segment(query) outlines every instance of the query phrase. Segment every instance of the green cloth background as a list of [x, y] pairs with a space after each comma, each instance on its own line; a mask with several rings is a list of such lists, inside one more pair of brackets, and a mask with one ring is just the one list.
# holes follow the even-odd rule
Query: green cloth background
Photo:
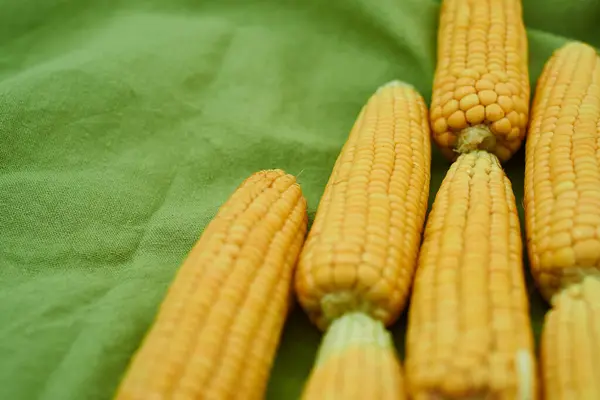
[[[0, 398], [8, 400], [109, 400], [133, 352], [139, 344], [176, 269], [219, 206], [243, 179], [259, 169], [279, 167], [298, 175], [313, 215], [335, 160], [361, 106], [379, 85], [395, 78], [415, 84], [429, 103], [434, 69], [439, 1], [421, 0], [5, 0], [0, 4]], [[530, 50], [530, 69], [532, 86], [551, 52], [569, 39], [579, 39], [600, 47], [600, 3], [596, 0], [524, 0]], [[299, 395], [316, 353], [321, 335], [296, 307], [287, 324], [268, 389], [268, 399], [294, 399]], [[523, 152], [506, 165], [522, 214]], [[434, 155], [430, 203], [449, 165], [436, 151]], [[538, 335], [546, 307], [531, 287], [533, 324]], [[404, 320], [392, 329], [402, 355]]]

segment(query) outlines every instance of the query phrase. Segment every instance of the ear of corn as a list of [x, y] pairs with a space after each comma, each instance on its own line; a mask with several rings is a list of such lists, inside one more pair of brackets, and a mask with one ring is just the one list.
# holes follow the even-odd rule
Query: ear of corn
[[299, 186], [293, 177], [277, 170], [256, 173], [244, 182], [223, 206], [203, 234], [179, 270], [161, 306], [157, 317], [142, 345], [135, 355], [116, 396], [117, 399], [137, 399], [141, 400], [182, 398], [225, 399], [262, 399], [265, 387], [289, 304], [292, 274], [305, 234], [307, 222], [306, 203]]
[[580, 43], [571, 43], [559, 49], [547, 63], [539, 80], [532, 110], [532, 118], [526, 150], [525, 185], [525, 203], [529, 256], [532, 270], [547, 300], [560, 288], [589, 274], [598, 274], [600, 267], [600, 60], [593, 47]]
[[542, 294], [551, 302], [552, 308], [546, 317], [542, 338], [542, 372], [546, 399], [600, 399], [600, 368], [596, 368], [600, 355], [600, 255], [600, 60], [592, 46], [576, 42], [568, 44], [557, 50], [546, 64], [538, 81], [526, 147], [525, 190], [525, 213], [528, 248], [531, 269]]
[[454, 160], [458, 154], [476, 149], [487, 150], [494, 153], [502, 161], [506, 161], [518, 150], [525, 135], [528, 116], [528, 106], [530, 97], [526, 32], [523, 24], [521, 0], [444, 0], [441, 7], [438, 37], [438, 58], [434, 82], [430, 117], [434, 140], [446, 156]]
[[545, 387], [545, 399], [550, 400], [573, 399], [595, 399], [600, 398], [600, 368], [596, 368], [600, 358], [600, 285], [600, 280], [596, 277], [588, 276], [564, 289], [553, 298], [552, 308], [546, 316], [542, 337], [541, 350], [542, 374]]
[[385, 400], [397, 400], [405, 398], [403, 388], [402, 375], [391, 337], [382, 322], [378, 321], [363, 313], [348, 313], [335, 320], [327, 331], [319, 352], [317, 361], [303, 395], [303, 399], [311, 400], [318, 399], [333, 399], [356, 400], [372, 399]]
[[296, 279], [296, 287], [299, 300], [311, 319], [324, 330], [333, 319], [351, 311], [362, 311], [388, 325], [398, 317], [406, 300], [413, 276], [428, 200], [431, 150], [426, 106], [420, 94], [406, 84], [392, 82], [372, 96], [361, 112], [335, 165], [319, 206], [314, 222], [300, 257]]
[[406, 380], [410, 397], [416, 399], [480, 399], [535, 399], [537, 390], [535, 361], [527, 295], [522, 267], [522, 244], [515, 200], [510, 182], [504, 173], [496, 156], [487, 152], [475, 150], [459, 157], [452, 165], [437, 194], [426, 225], [411, 301], [407, 337]]
[[301, 255], [295, 281], [299, 301], [313, 322], [326, 332], [317, 363], [305, 388], [303, 400], [332, 399], [404, 399], [404, 390], [401, 371], [390, 336], [384, 327], [396, 321], [406, 301], [416, 263], [429, 192], [430, 156], [430, 136], [424, 100], [414, 88], [401, 82], [392, 82], [378, 89], [363, 108], [335, 165]]

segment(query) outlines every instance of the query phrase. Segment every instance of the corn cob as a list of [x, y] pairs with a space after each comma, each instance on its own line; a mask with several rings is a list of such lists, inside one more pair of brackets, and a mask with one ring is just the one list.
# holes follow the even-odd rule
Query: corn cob
[[523, 21], [521, 0], [444, 0], [441, 7], [438, 40], [437, 63], [433, 89], [430, 118], [434, 140], [449, 159], [455, 160], [458, 154], [476, 149], [491, 151], [503, 162], [509, 159], [520, 147], [526, 131], [530, 91], [529, 84], [527, 39]]
[[[306, 387], [304, 399], [331, 398], [354, 398], [368, 387], [371, 394], [384, 393], [390, 399], [403, 399], [402, 376], [392, 342], [385, 328], [396, 320], [405, 305], [413, 275], [428, 201], [431, 148], [426, 106], [422, 97], [413, 87], [400, 82], [392, 82], [381, 87], [369, 100], [359, 115], [346, 143], [337, 160], [317, 211], [316, 217], [301, 254], [295, 281], [299, 301], [313, 322], [324, 331], [330, 326], [320, 352], [319, 360]], [[365, 371], [372, 366], [378, 370]]]
[[394, 82], [379, 89], [362, 110], [335, 165], [319, 206], [316, 217], [300, 257], [296, 279], [296, 288], [299, 299], [309, 316], [320, 328], [325, 329], [331, 321], [347, 312], [360, 310], [389, 325], [398, 317], [406, 300], [413, 276], [428, 199], [430, 168], [430, 140], [426, 117], [427, 112], [422, 98], [412, 87]]
[[157, 317], [142, 345], [135, 355], [116, 396], [117, 399], [169, 399], [174, 398], [197, 399], [262, 399], [289, 303], [293, 270], [304, 239], [307, 222], [306, 203], [299, 186], [293, 177], [279, 170], [269, 170], [254, 174], [244, 182], [221, 208], [181, 266], [161, 306]]
[[600, 61], [593, 48], [582, 43], [571, 43], [559, 49], [547, 63], [539, 80], [533, 108], [530, 135], [526, 148], [525, 191], [526, 226], [528, 237], [530, 263], [534, 274], [547, 300], [560, 288], [588, 274], [597, 274], [600, 267]]
[[545, 399], [550, 400], [573, 399], [600, 399], [600, 369], [594, 368], [600, 359], [600, 306], [600, 280], [593, 276], [586, 276], [578, 283], [573, 283], [567, 288], [556, 294], [552, 302], [552, 308], [546, 315], [542, 336], [541, 352], [542, 375], [545, 388]]
[[410, 306], [407, 336], [406, 381], [410, 397], [416, 399], [535, 399], [537, 390], [533, 338], [528, 311], [529, 307], [522, 268], [522, 246], [519, 221], [512, 187], [496, 156], [485, 151], [475, 151], [461, 155], [452, 165], [437, 194], [425, 228]]
[[542, 336], [542, 368], [546, 399], [600, 399], [600, 369], [594, 368], [600, 357], [600, 345], [597, 338], [600, 334], [600, 59], [592, 46], [575, 42], [566, 45], [556, 51], [546, 64], [538, 81], [526, 147], [525, 190], [525, 211], [528, 248], [531, 269], [540, 291], [552, 303], [552, 309], [547, 315]]

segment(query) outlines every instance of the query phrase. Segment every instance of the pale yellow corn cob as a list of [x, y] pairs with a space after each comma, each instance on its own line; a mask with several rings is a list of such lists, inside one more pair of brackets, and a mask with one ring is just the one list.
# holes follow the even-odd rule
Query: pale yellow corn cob
[[362, 400], [366, 399], [389, 400], [405, 399], [401, 369], [390, 334], [381, 321], [376, 320], [363, 313], [348, 313], [334, 321], [328, 330], [320, 349], [317, 361], [314, 367], [303, 395], [303, 399], [310, 400], [320, 399], [325, 400], [341, 399], [346, 400]]

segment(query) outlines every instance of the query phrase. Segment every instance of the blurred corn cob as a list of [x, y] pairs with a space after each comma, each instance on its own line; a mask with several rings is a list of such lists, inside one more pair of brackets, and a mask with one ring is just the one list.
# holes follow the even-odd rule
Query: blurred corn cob
[[553, 305], [546, 317], [542, 338], [541, 357], [546, 399], [600, 399], [600, 369], [595, 366], [600, 358], [600, 244], [600, 59], [592, 46], [577, 42], [568, 44], [557, 50], [546, 64], [539, 79], [532, 109], [532, 118], [526, 146], [525, 199], [526, 232], [531, 269], [541, 292]]
[[528, 118], [528, 108], [530, 92], [529, 86], [527, 38], [522, 18], [521, 0], [442, 0], [438, 37], [437, 64], [435, 73], [430, 117], [434, 140], [446, 156], [453, 160], [460, 154], [476, 149], [482, 149], [493, 153], [503, 162], [507, 160], [518, 150], [525, 135]]
[[335, 165], [319, 206], [315, 220], [301, 254], [295, 281], [299, 301], [313, 322], [326, 332], [317, 361], [304, 391], [303, 399], [404, 399], [404, 390], [401, 370], [387, 326], [395, 321], [405, 305], [413, 277], [428, 200], [430, 171], [430, 138], [425, 101], [415, 89], [404, 83], [392, 82], [378, 89], [363, 108]]
[[262, 399], [289, 304], [293, 270], [304, 239], [307, 225], [306, 202], [294, 177], [279, 170], [269, 170], [254, 174], [244, 182], [221, 208], [204, 232], [181, 267], [164, 300], [154, 323], [132, 361], [116, 396], [119, 400], [200, 399]]

